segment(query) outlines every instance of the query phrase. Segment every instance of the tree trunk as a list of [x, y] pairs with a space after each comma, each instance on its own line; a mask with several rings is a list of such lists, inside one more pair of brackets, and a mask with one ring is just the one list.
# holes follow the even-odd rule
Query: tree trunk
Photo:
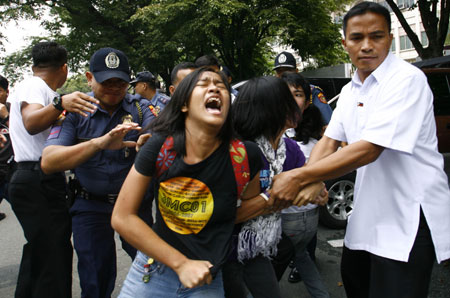
[[423, 26], [427, 35], [428, 41], [429, 43], [427, 48], [424, 48], [416, 35], [407, 22], [401, 11], [393, 0], [386, 0], [386, 1], [393, 11], [407, 34], [419, 56], [422, 59], [426, 59], [443, 56], [443, 50], [446, 36], [449, 24], [450, 0], [441, 0], [440, 15], [440, 20], [437, 16], [437, 10], [438, 0], [418, 0], [416, 4], [420, 12]]

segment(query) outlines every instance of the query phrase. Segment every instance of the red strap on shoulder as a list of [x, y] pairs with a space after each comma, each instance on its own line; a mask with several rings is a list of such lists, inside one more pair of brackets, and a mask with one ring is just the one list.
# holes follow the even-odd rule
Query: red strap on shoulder
[[250, 170], [249, 165], [248, 158], [245, 146], [243, 142], [236, 139], [233, 139], [230, 144], [229, 151], [237, 185], [237, 189], [238, 199], [240, 199], [244, 191], [250, 180]]
[[172, 165], [176, 155], [176, 153], [173, 149], [173, 145], [174, 143], [173, 138], [172, 136], [168, 136], [162, 146], [158, 154], [157, 160], [156, 163], [156, 175], [157, 177], [161, 176], [164, 172], [168, 170], [171, 165]]
[[[238, 199], [241, 197], [250, 179], [250, 172], [248, 158], [246, 150], [244, 143], [236, 139], [231, 141], [229, 148], [230, 156], [234, 172], [237, 188]], [[173, 163], [176, 156], [176, 151], [172, 150], [174, 141], [172, 136], [167, 137], [160, 150], [158, 154], [156, 165], [156, 175], [157, 177], [161, 176], [164, 172], [168, 170]]]

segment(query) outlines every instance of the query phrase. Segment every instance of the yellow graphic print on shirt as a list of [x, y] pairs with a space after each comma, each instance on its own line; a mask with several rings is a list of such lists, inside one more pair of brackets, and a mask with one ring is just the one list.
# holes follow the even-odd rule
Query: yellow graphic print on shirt
[[209, 220], [212, 215], [214, 208], [214, 201], [209, 187], [202, 182], [193, 178], [181, 177], [176, 177], [160, 183], [159, 194], [159, 209], [162, 217], [167, 225], [171, 230], [180, 234], [197, 234], [202, 230]]

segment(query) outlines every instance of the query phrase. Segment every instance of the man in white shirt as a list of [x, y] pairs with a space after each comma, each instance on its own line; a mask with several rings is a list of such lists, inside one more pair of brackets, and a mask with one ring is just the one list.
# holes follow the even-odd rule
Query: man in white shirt
[[33, 47], [32, 52], [33, 64], [32, 68], [33, 76], [22, 81], [15, 88], [15, 92], [7, 99], [11, 104], [9, 125], [9, 131], [14, 151], [14, 158], [17, 163], [17, 168], [11, 178], [9, 189], [9, 197], [12, 208], [22, 227], [27, 242], [24, 246], [16, 290], [15, 297], [71, 297], [72, 267], [72, 258], [73, 252], [70, 240], [71, 234], [70, 218], [65, 198], [65, 178], [61, 172], [57, 175], [45, 175], [40, 171], [39, 160], [52, 124], [63, 115], [63, 110], [84, 115], [95, 110], [97, 100], [80, 92], [60, 96], [56, 91], [66, 80], [68, 71], [66, 49], [54, 42], [40, 42]]
[[[339, 102], [324, 136], [314, 148], [307, 166], [287, 172], [275, 177], [271, 195], [282, 201], [294, 200], [299, 190], [313, 182], [338, 177], [353, 170], [358, 169], [354, 195], [355, 199], [353, 212], [349, 219], [345, 238], [341, 269], [344, 284], [348, 297], [427, 297], [432, 267], [435, 259], [440, 262], [450, 257], [450, 193], [443, 167], [443, 157], [437, 150], [436, 128], [433, 113], [433, 96], [424, 74], [417, 68], [389, 53], [393, 36], [390, 32], [390, 13], [382, 6], [373, 2], [362, 2], [351, 9], [344, 18], [344, 46], [357, 70], [351, 82], [343, 88]], [[341, 141], [347, 141], [349, 145], [337, 151]]]

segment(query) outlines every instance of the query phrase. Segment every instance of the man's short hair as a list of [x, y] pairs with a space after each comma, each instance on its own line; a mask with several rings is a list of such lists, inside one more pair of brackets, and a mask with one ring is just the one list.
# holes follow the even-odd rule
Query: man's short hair
[[343, 32], [345, 37], [346, 35], [346, 31], [348, 20], [353, 17], [356, 16], [365, 14], [369, 12], [383, 16], [385, 18], [388, 28], [388, 32], [392, 31], [391, 30], [391, 21], [390, 12], [383, 6], [377, 3], [364, 1], [352, 7], [346, 14], [343, 19]]
[[192, 62], [181, 62], [175, 66], [171, 72], [171, 80], [172, 84], [178, 83], [177, 82], [178, 78], [177, 75], [180, 70], [189, 69], [195, 69], [196, 67], [196, 65]]
[[5, 91], [8, 90], [9, 84], [8, 80], [4, 77], [5, 76], [0, 75], [0, 87], [4, 89]]
[[198, 69], [200, 67], [211, 66], [217, 66], [220, 70], [220, 63], [218, 59], [213, 55], [205, 55], [196, 59], [195, 64], [195, 65]]
[[55, 68], [60, 67], [66, 63], [67, 63], [67, 50], [62, 46], [52, 41], [47, 41], [45, 42], [40, 42], [34, 45], [32, 49], [32, 53], [33, 65], [34, 67], [45, 68]]

